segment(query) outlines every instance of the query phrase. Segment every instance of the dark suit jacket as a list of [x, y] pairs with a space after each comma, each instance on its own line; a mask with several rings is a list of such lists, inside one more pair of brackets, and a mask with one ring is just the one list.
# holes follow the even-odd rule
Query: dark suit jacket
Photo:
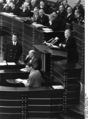
[[78, 53], [77, 49], [76, 40], [75, 38], [70, 37], [67, 42], [66, 45], [66, 49], [68, 57], [68, 63], [77, 63], [78, 61]]
[[32, 12], [29, 10], [25, 10], [25, 11], [24, 13], [21, 9], [20, 11], [20, 15], [18, 16], [23, 17], [31, 17], [32, 16]]
[[58, 16], [54, 19], [56, 20], [53, 20], [52, 25], [48, 26], [51, 28], [55, 31], [63, 31], [65, 28], [65, 23], [66, 23], [64, 18], [60, 16]]
[[48, 16], [44, 15], [41, 17], [39, 15], [37, 22], [37, 23], [47, 26], [49, 26], [49, 20]]
[[8, 62], [16, 62], [17, 63], [22, 53], [22, 45], [19, 43], [18, 43], [14, 46], [12, 43], [12, 41], [9, 45], [8, 43], [5, 51], [5, 60]]
[[66, 23], [72, 24], [72, 23], [74, 19], [74, 17], [72, 13], [71, 15], [67, 16], [66, 17]]

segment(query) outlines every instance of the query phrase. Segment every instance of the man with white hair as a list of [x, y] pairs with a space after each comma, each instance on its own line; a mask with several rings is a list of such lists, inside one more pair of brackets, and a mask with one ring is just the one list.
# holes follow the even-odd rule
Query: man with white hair
[[64, 42], [59, 44], [59, 47], [65, 48], [67, 53], [67, 60], [68, 64], [74, 64], [78, 62], [78, 54], [76, 42], [76, 39], [74, 38], [73, 37], [70, 29], [66, 29], [64, 32], [64, 36], [65, 38]]

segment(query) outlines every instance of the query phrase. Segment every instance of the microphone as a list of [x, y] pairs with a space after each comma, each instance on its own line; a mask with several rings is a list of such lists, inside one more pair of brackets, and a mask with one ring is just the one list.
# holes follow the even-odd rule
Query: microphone
[[51, 39], [46, 42], [48, 43], [54, 40], [54, 38], [51, 38]]
[[59, 37], [55, 37], [53, 41], [50, 43], [54, 45], [59, 39]]

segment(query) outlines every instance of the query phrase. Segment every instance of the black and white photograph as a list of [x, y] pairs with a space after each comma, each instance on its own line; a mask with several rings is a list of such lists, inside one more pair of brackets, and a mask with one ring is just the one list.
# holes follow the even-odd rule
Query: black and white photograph
[[88, 96], [87, 90], [85, 90], [85, 83], [86, 85], [86, 89], [88, 85], [88, 81], [85, 81], [85, 67], [88, 65], [85, 65], [85, 49], [85, 44], [87, 48], [88, 43], [85, 43], [85, 32], [87, 29], [85, 31], [85, 4], [86, 6], [85, 0], [0, 0], [0, 119], [88, 119]]

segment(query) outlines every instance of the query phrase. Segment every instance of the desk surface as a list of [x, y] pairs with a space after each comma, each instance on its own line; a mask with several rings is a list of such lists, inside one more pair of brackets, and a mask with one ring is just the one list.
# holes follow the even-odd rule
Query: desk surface
[[53, 90], [52, 88], [48, 87], [35, 88], [23, 87], [10, 87], [4, 86], [0, 86], [0, 93], [1, 91], [4, 92], [23, 92], [36, 91], [40, 91]]
[[25, 67], [25, 65], [23, 64], [9, 65], [8, 64], [4, 65], [2, 62], [2, 66], [0, 63], [0, 70], [5, 69], [20, 69]]
[[45, 45], [34, 45], [34, 48], [38, 50], [40, 52], [45, 53], [49, 53], [53, 56], [61, 57], [66, 58], [67, 58], [67, 52], [60, 49], [52, 49]]

